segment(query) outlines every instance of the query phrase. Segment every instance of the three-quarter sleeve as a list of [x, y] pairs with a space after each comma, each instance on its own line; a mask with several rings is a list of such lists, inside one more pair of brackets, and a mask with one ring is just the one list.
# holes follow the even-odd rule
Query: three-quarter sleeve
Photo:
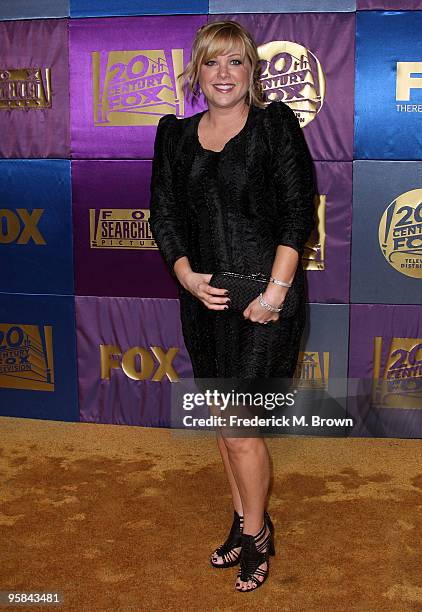
[[182, 212], [173, 189], [171, 163], [173, 151], [173, 145], [177, 119], [174, 114], [167, 114], [160, 118], [157, 128], [154, 146], [154, 156], [152, 164], [152, 170], [150, 188], [150, 216], [149, 221], [152, 234], [157, 245], [173, 278], [177, 279], [173, 266], [177, 259], [187, 254], [187, 244]]
[[305, 245], [315, 225], [314, 210], [315, 185], [312, 159], [302, 129], [296, 116], [291, 108], [286, 104], [280, 101], [272, 101], [266, 110], [269, 114], [271, 133], [271, 176], [274, 183], [276, 198], [276, 228], [275, 228], [277, 244], [290, 246], [298, 251], [300, 258], [303, 254]]

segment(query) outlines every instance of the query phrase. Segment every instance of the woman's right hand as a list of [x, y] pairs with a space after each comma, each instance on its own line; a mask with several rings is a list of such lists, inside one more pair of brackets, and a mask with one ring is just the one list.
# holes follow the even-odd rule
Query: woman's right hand
[[215, 310], [222, 310], [228, 307], [230, 301], [226, 289], [213, 287], [208, 284], [213, 274], [204, 274], [191, 271], [184, 275], [181, 283], [190, 293], [201, 301], [208, 309]]

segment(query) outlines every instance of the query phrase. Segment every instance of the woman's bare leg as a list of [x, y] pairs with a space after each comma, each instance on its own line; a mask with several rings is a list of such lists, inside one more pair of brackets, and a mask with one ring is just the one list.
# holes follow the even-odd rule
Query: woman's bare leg
[[227, 457], [236, 488], [235, 492], [240, 494], [244, 517], [244, 533], [257, 533], [261, 527], [270, 480], [270, 465], [268, 449], [264, 438], [228, 438], [223, 436], [223, 443], [226, 449], [222, 451]]
[[226, 473], [228, 478], [231, 491], [234, 509], [238, 512], [238, 514], [243, 516], [243, 507], [241, 498], [238, 486], [233, 473], [228, 454], [228, 451], [223, 437], [217, 432], [217, 442], [219, 449]]
[[[217, 427], [217, 442], [229, 482], [234, 507], [239, 514], [244, 516], [243, 531], [248, 534], [255, 535], [261, 529], [270, 479], [270, 464], [268, 450], [264, 438], [230, 438], [222, 434]], [[238, 585], [243, 589], [254, 586], [251, 581], [245, 582], [238, 580]], [[219, 407], [212, 407], [211, 413], [219, 415]], [[263, 570], [267, 570], [267, 564], [265, 563], [260, 566]], [[216, 557], [215, 561], [222, 563], [223, 559]], [[264, 537], [268, 534], [269, 530], [266, 526]], [[236, 548], [234, 552], [239, 553], [241, 548]]]
[[[244, 517], [244, 525], [243, 530], [244, 534], [256, 535], [262, 527], [263, 518], [270, 479], [270, 466], [269, 453], [264, 438], [232, 438], [224, 437], [228, 457], [231, 468], [242, 502]], [[251, 588], [255, 585], [250, 581], [245, 582], [238, 579], [237, 583], [241, 589]], [[267, 562], [260, 566], [263, 570], [267, 570]], [[264, 536], [266, 537], [270, 530], [267, 525]]]
[[[217, 443], [223, 463], [228, 479], [231, 492], [234, 509], [238, 512], [239, 515], [243, 516], [243, 506], [238, 486], [232, 470], [228, 455], [227, 448], [223, 438], [219, 427], [216, 428]], [[212, 404], [209, 412], [214, 416], [221, 416], [221, 410], [218, 404]]]
[[[243, 509], [242, 502], [237, 484], [232, 470], [228, 456], [227, 447], [217, 427], [217, 443], [228, 479], [232, 497], [233, 507], [242, 518], [243, 522]], [[212, 554], [212, 563], [223, 564], [224, 560], [220, 555]], [[235, 547], [232, 554], [238, 556], [241, 550], [241, 547]]]

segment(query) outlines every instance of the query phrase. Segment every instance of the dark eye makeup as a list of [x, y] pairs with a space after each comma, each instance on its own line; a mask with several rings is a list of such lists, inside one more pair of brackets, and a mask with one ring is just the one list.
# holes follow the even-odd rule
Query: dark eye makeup
[[[234, 59], [230, 61], [240, 62], [238, 63], [240, 64], [243, 62], [239, 59]], [[210, 62], [214, 62], [216, 60], [207, 60], [209, 61], [205, 62], [205, 65], [209, 65]]]

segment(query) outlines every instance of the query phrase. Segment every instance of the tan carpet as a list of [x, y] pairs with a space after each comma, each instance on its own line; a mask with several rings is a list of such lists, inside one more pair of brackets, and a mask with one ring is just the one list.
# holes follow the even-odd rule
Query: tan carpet
[[269, 509], [276, 528], [276, 556], [271, 559], [271, 574], [266, 584], [255, 593], [237, 593], [233, 588], [237, 567], [218, 571], [207, 565], [210, 551], [223, 541], [232, 519], [232, 507], [214, 435], [178, 433], [169, 430], [23, 419], [1, 417], [0, 422], [1, 443], [0, 570], [0, 590], [60, 591], [66, 600], [60, 611], [209, 611], [224, 612], [242, 610], [283, 611], [365, 612], [422, 610], [422, 475], [421, 442], [413, 440], [325, 439], [306, 437], [268, 439], [273, 465], [273, 478]]

